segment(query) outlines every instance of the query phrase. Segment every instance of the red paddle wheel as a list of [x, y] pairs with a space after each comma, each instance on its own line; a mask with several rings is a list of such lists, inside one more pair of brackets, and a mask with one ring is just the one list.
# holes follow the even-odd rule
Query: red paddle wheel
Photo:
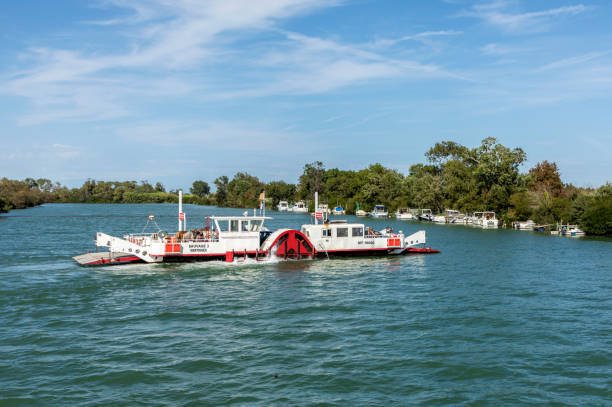
[[280, 235], [277, 240], [272, 249], [272, 253], [279, 257], [286, 259], [293, 259], [314, 258], [315, 254], [313, 246], [307, 237], [299, 231], [295, 230], [288, 230]]

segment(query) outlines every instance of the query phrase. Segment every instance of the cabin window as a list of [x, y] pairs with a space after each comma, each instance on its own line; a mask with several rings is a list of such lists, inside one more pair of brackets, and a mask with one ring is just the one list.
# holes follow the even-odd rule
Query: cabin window
[[337, 228], [336, 231], [336, 236], [339, 237], [348, 237], [348, 228]]
[[322, 236], [325, 237], [330, 237], [331, 235], [331, 230], [327, 229], [322, 229]]
[[353, 227], [352, 230], [352, 237], [363, 237], [363, 228], [359, 227]]
[[239, 221], [237, 220], [230, 220], [230, 232], [238, 232], [239, 230]]
[[249, 221], [244, 220], [246, 221], [241, 221], [241, 231], [245, 232], [249, 230]]
[[215, 221], [216, 224], [219, 231], [225, 232], [229, 230], [228, 227], [229, 225], [227, 221]]
[[250, 227], [249, 231], [259, 231], [263, 222], [263, 220], [251, 220]]

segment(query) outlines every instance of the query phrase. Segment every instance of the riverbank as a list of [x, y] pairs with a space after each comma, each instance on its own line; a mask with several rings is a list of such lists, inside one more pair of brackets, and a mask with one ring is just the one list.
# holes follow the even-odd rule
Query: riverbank
[[[280, 181], [263, 182], [258, 177], [240, 171], [231, 178], [221, 175], [214, 180], [215, 189], [212, 193], [207, 181], [194, 180], [189, 194], [184, 195], [184, 202], [222, 207], [253, 208], [258, 207], [261, 193], [265, 193], [267, 208], [273, 208], [282, 200], [292, 202], [306, 200], [314, 211], [312, 199], [316, 190], [322, 202], [331, 206], [340, 205], [351, 215], [358, 208], [370, 212], [375, 205], [384, 205], [392, 212], [399, 208], [429, 208], [434, 213], [442, 213], [446, 208], [466, 213], [481, 211], [494, 211], [504, 224], [531, 219], [540, 224], [575, 223], [588, 233], [594, 235], [612, 235], [612, 182], [597, 188], [582, 188], [563, 183], [555, 162], [542, 161], [523, 174], [518, 168], [526, 161], [526, 153], [520, 148], [511, 149], [500, 144], [493, 138], [485, 138], [479, 147], [469, 148], [450, 141], [436, 143], [425, 155], [429, 163], [411, 165], [408, 175], [375, 163], [361, 170], [326, 169], [321, 161], [306, 164], [297, 184]], [[3, 178], [0, 182], [0, 211], [37, 205], [43, 202], [86, 203], [166, 203], [178, 202], [177, 190], [167, 191], [160, 182], [152, 184], [147, 181], [98, 181], [89, 179], [80, 187], [71, 189], [46, 179], [16, 181]]]

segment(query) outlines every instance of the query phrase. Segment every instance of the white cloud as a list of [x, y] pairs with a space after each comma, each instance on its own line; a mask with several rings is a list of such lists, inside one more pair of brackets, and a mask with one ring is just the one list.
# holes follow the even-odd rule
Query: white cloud
[[605, 51], [601, 52], [593, 52], [560, 60], [542, 66], [535, 71], [538, 72], [549, 71], [551, 70], [564, 68], [585, 63], [602, 57], [606, 55], [610, 54], [611, 51]]
[[588, 7], [582, 4], [567, 6], [532, 12], [513, 12], [508, 10], [515, 2], [501, 0], [492, 2], [474, 5], [471, 10], [462, 12], [460, 16], [476, 17], [507, 32], [521, 33], [546, 31], [555, 20], [562, 17], [576, 15], [587, 11]]
[[26, 60], [32, 63], [30, 67], [4, 76], [0, 83], [3, 93], [25, 98], [33, 104], [30, 112], [19, 120], [21, 124], [29, 124], [57, 120], [101, 120], [123, 116], [130, 110], [129, 99], [136, 94], [179, 95], [200, 91], [207, 86], [205, 77], [197, 83], [181, 79], [181, 74], [203, 68], [231, 50], [223, 47], [237, 33], [270, 29], [275, 21], [320, 9], [338, 5], [339, 1], [307, 0], [260, 0], [256, 2], [245, 0], [230, 1], [218, 0], [203, 2], [188, 0], [169, 1], [165, 0], [106, 0], [101, 6], [132, 10], [130, 17], [102, 21], [101, 25], [119, 25], [126, 36], [125, 50], [114, 54], [88, 53], [77, 50], [41, 48], [29, 48]]

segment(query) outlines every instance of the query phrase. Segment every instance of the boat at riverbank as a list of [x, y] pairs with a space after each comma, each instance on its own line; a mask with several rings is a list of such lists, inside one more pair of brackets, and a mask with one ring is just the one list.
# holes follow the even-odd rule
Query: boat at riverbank
[[477, 227], [486, 228], [499, 228], [499, 221], [496, 217], [495, 212], [489, 211], [485, 211], [483, 212], [474, 212], [474, 215], [472, 219], [472, 224]]
[[295, 202], [293, 206], [291, 211], [295, 213], [308, 213], [308, 207], [304, 201], [297, 201], [299, 202]]
[[374, 209], [371, 213], [370, 215], [375, 218], [384, 218], [388, 217], [388, 212], [385, 206], [383, 205], [375, 205]]
[[223, 260], [227, 262], [244, 261], [248, 258], [263, 260], [273, 257], [283, 259], [311, 259], [333, 255], [387, 255], [440, 253], [426, 246], [426, 231], [419, 231], [409, 236], [404, 235], [403, 231], [395, 232], [389, 227], [377, 232], [362, 223], [349, 223], [345, 220], [329, 221], [326, 213], [316, 212], [312, 225], [302, 225], [301, 230], [281, 229], [272, 232], [263, 225], [269, 217], [245, 214], [241, 216], [207, 216], [205, 227], [186, 231], [186, 216], [182, 211], [182, 193], [179, 191], [179, 209], [178, 232], [170, 234], [161, 230], [151, 214], [146, 226], [151, 222], [159, 229], [152, 233], [128, 234], [118, 237], [101, 232], [97, 232], [95, 242], [96, 248], [108, 248], [107, 252], [88, 253], [73, 257], [79, 264], [87, 266], [121, 264], [136, 262], [156, 263], [169, 262], [184, 262], [214, 260]]

